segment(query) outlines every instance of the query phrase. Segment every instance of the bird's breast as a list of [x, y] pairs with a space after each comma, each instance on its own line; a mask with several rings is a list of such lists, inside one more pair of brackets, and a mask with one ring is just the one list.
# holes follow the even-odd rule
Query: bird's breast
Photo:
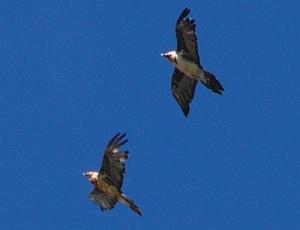
[[119, 191], [114, 185], [111, 185], [107, 183], [103, 180], [101, 180], [101, 179], [97, 181], [97, 186], [99, 190], [100, 190], [104, 193], [112, 197], [118, 197], [120, 192]]
[[191, 77], [199, 80], [199, 76], [201, 75], [202, 70], [199, 66], [199, 65], [181, 56], [179, 56], [177, 60], [176, 67], [178, 69], [182, 72]]

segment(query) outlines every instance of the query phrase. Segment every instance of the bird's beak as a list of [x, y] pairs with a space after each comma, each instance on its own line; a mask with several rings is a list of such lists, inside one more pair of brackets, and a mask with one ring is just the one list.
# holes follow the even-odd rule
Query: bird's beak
[[164, 53], [159, 54], [163, 57], [166, 57], [166, 54]]
[[87, 174], [85, 173], [81, 174], [84, 176], [87, 176]]

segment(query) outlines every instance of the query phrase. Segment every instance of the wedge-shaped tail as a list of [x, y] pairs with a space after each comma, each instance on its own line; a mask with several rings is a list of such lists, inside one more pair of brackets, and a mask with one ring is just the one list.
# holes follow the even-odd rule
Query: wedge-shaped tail
[[121, 198], [120, 196], [119, 201], [120, 202], [126, 205], [130, 208], [136, 213], [141, 216], [142, 216], [142, 214], [138, 206], [133, 203], [135, 202], [124, 195], [126, 194], [121, 194]]
[[222, 94], [224, 90], [224, 89], [221, 84], [216, 78], [214, 75], [206, 71], [204, 71], [205, 77], [205, 79], [200, 81], [206, 86], [206, 87], [210, 89], [214, 92], [220, 95], [222, 95]]

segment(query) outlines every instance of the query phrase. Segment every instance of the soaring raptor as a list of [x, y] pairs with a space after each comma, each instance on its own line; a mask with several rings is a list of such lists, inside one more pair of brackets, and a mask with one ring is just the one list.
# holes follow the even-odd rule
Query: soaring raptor
[[221, 84], [214, 75], [204, 70], [200, 62], [199, 53], [198, 55], [197, 38], [195, 32], [196, 25], [194, 20], [189, 17], [187, 17], [191, 9], [186, 8], [181, 14], [178, 19], [176, 25], [176, 29], [177, 47], [176, 51], [170, 51], [166, 53], [160, 54], [165, 57], [175, 66], [175, 70], [172, 77], [171, 88], [172, 86], [172, 94], [179, 104], [185, 116], [187, 116], [190, 110], [189, 105], [191, 102], [193, 97], [197, 82], [200, 81], [208, 88], [214, 92], [221, 95], [224, 90]]
[[123, 178], [125, 171], [125, 161], [128, 157], [129, 151], [125, 151], [118, 149], [123, 145], [129, 141], [124, 138], [126, 134], [121, 134], [119, 133], [113, 137], [108, 144], [105, 150], [101, 168], [99, 172], [94, 171], [90, 171], [83, 174], [94, 186], [94, 188], [90, 194], [91, 198], [96, 204], [100, 206], [101, 210], [108, 210], [113, 208], [118, 201], [126, 205], [139, 215], [143, 215], [140, 210], [133, 200], [124, 195], [121, 190]]

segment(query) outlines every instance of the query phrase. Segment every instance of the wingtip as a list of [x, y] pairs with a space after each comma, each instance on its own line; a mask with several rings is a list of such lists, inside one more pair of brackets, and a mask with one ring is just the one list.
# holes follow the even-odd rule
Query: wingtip
[[110, 138], [112, 139], [108, 142], [107, 146], [109, 146], [119, 137], [120, 133], [119, 131], [117, 134], [112, 137], [114, 138]]
[[189, 111], [185, 112], [183, 112], [185, 117], [187, 118], [189, 114]]
[[126, 135], [126, 133], [123, 133], [123, 134], [120, 132], [118, 132], [109, 142], [107, 145], [107, 147], [108, 147], [113, 144], [113, 143], [118, 142], [123, 139]]
[[184, 107], [181, 108], [183, 113], [185, 117], [188, 117], [190, 110], [189, 104], [188, 106]]
[[183, 12], [183, 15], [187, 16], [190, 12], [192, 10], [190, 8], [186, 7]]
[[181, 22], [180, 21], [184, 19], [190, 12], [190, 9], [189, 8], [185, 8], [182, 12], [178, 19], [177, 20], [177, 24]]
[[125, 131], [121, 136], [122, 136], [122, 138], [126, 136], [127, 135]]
[[116, 136], [115, 134], [114, 141], [114, 142], [118, 142], [123, 139], [126, 135], [126, 133], [119, 132]]
[[183, 113], [185, 117], [188, 117], [189, 113], [189, 108], [184, 108], [180, 106]]

